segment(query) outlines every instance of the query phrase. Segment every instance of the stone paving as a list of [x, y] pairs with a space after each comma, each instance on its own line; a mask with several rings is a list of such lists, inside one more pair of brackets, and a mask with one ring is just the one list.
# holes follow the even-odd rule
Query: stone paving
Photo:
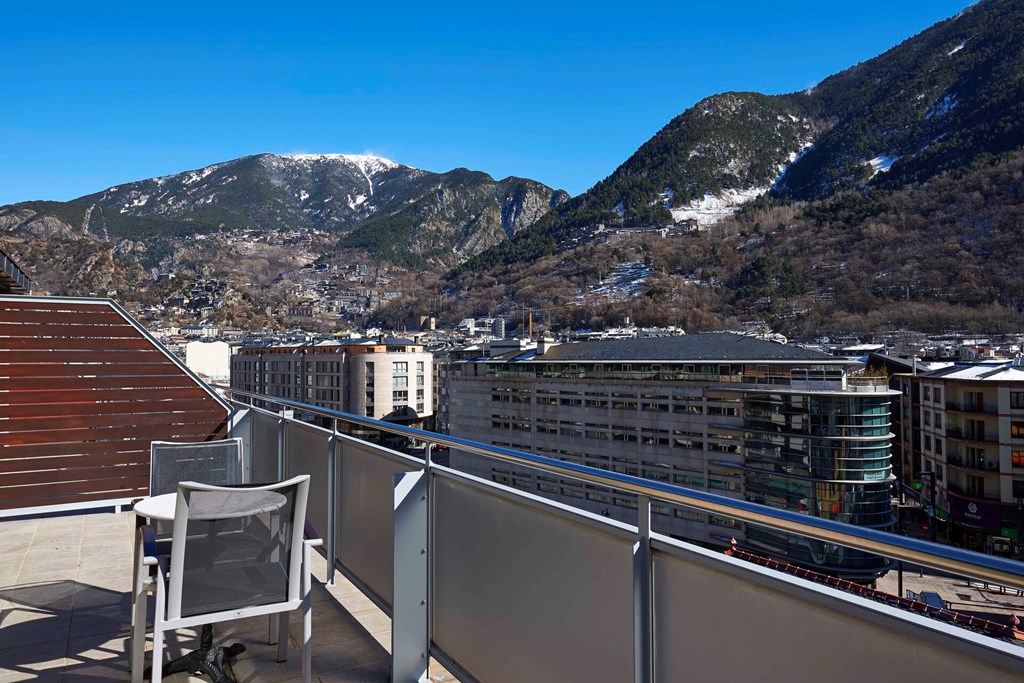
[[[0, 683], [28, 680], [41, 681], [129, 681], [126, 650], [130, 621], [133, 513], [101, 513], [0, 520]], [[390, 680], [390, 619], [356, 588], [339, 575], [335, 587], [323, 586], [326, 562], [315, 555], [313, 605], [313, 680], [334, 683], [382, 683]], [[283, 683], [301, 680], [301, 613], [296, 613], [290, 621], [291, 643], [288, 662], [276, 663], [276, 646], [266, 645], [268, 618], [262, 617], [215, 625], [217, 644], [242, 643], [248, 648], [231, 666], [237, 682]], [[184, 629], [168, 638], [168, 654], [174, 657], [197, 646], [198, 634]], [[436, 663], [431, 668], [431, 680], [436, 682], [456, 680]], [[206, 680], [181, 674], [164, 679], [172, 682]]]
[[[915, 567], [903, 571], [903, 596], [909, 590], [918, 593], [929, 591], [938, 593], [951, 610], [1002, 623], [1008, 623], [1014, 613], [1024, 622], [1024, 592], [991, 584], [943, 575], [933, 573], [926, 569], [922, 571]], [[891, 571], [876, 582], [877, 589], [893, 594], [899, 594], [899, 575], [897, 571]]]

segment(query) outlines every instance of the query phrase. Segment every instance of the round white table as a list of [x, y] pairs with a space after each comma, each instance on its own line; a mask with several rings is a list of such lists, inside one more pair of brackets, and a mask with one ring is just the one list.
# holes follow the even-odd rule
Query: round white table
[[[278, 492], [249, 489], [235, 489], [228, 491], [219, 490], [214, 492], [193, 491], [191, 495], [190, 520], [207, 520], [246, 516], [279, 510], [286, 502], [286, 497]], [[142, 499], [134, 505], [134, 512], [138, 517], [152, 520], [173, 521], [177, 499], [177, 492]]]
[[145, 498], [135, 503], [133, 510], [137, 517], [152, 520], [173, 521], [177, 497], [177, 493], [169, 493], [156, 496]]

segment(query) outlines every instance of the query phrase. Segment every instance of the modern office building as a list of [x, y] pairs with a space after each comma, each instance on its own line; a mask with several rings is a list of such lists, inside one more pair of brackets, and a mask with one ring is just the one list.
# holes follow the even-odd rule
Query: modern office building
[[[892, 527], [889, 403], [893, 393], [883, 380], [850, 377], [852, 361], [797, 347], [731, 333], [713, 333], [688, 336], [597, 341], [555, 345], [543, 341], [534, 348], [453, 363], [448, 381], [450, 434], [553, 458], [718, 493], [810, 515], [883, 529]], [[655, 505], [653, 526], [666, 534], [711, 545], [727, 545], [733, 538], [749, 549], [850, 578], [869, 580], [888, 567], [883, 558], [737, 524], [733, 520]], [[580, 482], [558, 480], [452, 453], [453, 467], [625, 521], [635, 517], [636, 501]]]
[[424, 418], [432, 416], [432, 355], [415, 342], [396, 338], [377, 338], [345, 343], [332, 342], [243, 348], [231, 358], [231, 387], [236, 389], [288, 399], [363, 416], [420, 427]]
[[940, 529], [950, 542], [968, 549], [1002, 555], [1013, 553], [1023, 556], [1024, 518], [1024, 364], [1019, 359], [954, 365], [925, 373], [895, 375], [892, 382], [900, 391], [900, 409], [905, 427], [900, 435], [905, 478], [915, 483], [922, 504], [933, 505]]

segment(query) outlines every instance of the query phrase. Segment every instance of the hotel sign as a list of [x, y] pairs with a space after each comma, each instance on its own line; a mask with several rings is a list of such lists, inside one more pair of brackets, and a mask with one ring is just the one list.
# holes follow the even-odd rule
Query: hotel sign
[[998, 532], [1001, 527], [1001, 506], [999, 502], [974, 500], [963, 497], [949, 491], [948, 496], [951, 517], [953, 522], [969, 527], [990, 531]]

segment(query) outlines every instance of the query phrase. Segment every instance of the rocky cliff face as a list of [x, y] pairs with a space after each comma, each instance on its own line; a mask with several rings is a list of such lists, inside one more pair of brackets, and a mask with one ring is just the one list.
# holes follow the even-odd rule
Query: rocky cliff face
[[395, 212], [370, 218], [339, 243], [341, 249], [366, 249], [379, 258], [405, 266], [447, 269], [458, 265], [466, 259], [511, 237], [532, 224], [552, 208], [568, 200], [568, 195], [527, 179], [509, 178], [496, 182], [485, 174], [459, 168], [437, 178], [433, 190]]

